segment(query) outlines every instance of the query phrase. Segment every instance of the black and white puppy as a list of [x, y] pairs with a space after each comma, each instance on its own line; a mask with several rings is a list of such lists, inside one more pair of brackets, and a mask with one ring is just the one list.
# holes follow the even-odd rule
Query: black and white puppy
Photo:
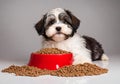
[[90, 37], [86, 36], [82, 36], [76, 33], [77, 30], [80, 24], [80, 20], [76, 17], [69, 11], [61, 8], [56, 8], [54, 9], [53, 9], [49, 12], [45, 14], [41, 20], [35, 25], [35, 27], [39, 35], [42, 35], [44, 37], [43, 40], [43, 48], [58, 48], [64, 50], [69, 51], [73, 53], [74, 60], [73, 64], [86, 63], [84, 62], [92, 63], [92, 61], [99, 60], [108, 60], [108, 57], [104, 54], [104, 50], [102, 48], [101, 44], [100, 44], [94, 39]]

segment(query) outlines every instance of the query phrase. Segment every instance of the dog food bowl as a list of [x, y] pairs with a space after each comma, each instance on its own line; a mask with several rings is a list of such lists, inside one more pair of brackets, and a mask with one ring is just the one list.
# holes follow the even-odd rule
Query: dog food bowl
[[36, 53], [32, 53], [28, 64], [30, 66], [38, 67], [38, 68], [42, 69], [55, 70], [59, 68], [60, 67], [67, 65], [71, 65], [73, 61], [73, 57], [72, 53], [60, 54], [44, 54]]

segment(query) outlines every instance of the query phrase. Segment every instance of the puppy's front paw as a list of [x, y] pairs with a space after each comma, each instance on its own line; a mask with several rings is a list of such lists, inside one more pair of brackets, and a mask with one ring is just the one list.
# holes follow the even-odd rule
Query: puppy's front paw
[[109, 59], [107, 55], [103, 54], [101, 60], [104, 61], [108, 61]]

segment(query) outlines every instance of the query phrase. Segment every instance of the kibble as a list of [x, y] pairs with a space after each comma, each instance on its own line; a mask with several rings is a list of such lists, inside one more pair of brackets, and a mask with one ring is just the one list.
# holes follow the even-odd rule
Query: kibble
[[70, 52], [56, 48], [44, 48], [40, 50], [35, 53], [44, 54], [63, 54], [72, 53]]
[[26, 66], [18, 66], [12, 65], [9, 67], [3, 70], [2, 71], [2, 72], [13, 73], [14, 73], [18, 76], [29, 76], [34, 77], [42, 75], [50, 75], [54, 76], [67, 77], [72, 77], [87, 76], [98, 75], [103, 74], [108, 72], [108, 69], [102, 68], [94, 64], [84, 63], [85, 64], [71, 65], [62, 67], [57, 70], [52, 70], [40, 69], [36, 67], [30, 66], [24, 65]]

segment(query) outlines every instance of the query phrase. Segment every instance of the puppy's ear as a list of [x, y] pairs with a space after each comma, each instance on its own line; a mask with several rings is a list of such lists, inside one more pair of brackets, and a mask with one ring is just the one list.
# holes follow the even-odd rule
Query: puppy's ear
[[39, 35], [43, 35], [45, 30], [44, 26], [46, 17], [46, 15], [44, 15], [42, 19], [35, 25], [35, 28]]
[[75, 30], [75, 32], [78, 28], [80, 24], [80, 20], [72, 14], [69, 10], [65, 10], [66, 12], [70, 17], [72, 21], [72, 26]]

